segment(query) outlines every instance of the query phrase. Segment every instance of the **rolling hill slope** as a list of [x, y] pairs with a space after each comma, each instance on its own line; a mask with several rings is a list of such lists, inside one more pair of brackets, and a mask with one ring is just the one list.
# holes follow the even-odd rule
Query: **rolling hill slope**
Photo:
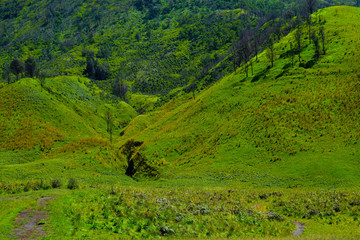
[[[274, 186], [291, 187], [300, 185], [329, 187], [338, 186], [351, 186], [359, 183], [360, 161], [360, 125], [359, 121], [360, 85], [360, 67], [356, 64], [360, 59], [360, 36], [357, 32], [359, 25], [360, 8], [344, 7], [325, 8], [312, 15], [312, 26], [306, 24], [299, 29], [301, 33], [301, 63], [291, 47], [296, 45], [295, 31], [274, 44], [275, 60], [273, 68], [266, 51], [259, 55], [258, 60], [253, 59], [253, 73], [246, 77], [244, 66], [197, 95], [195, 99], [189, 94], [183, 94], [177, 99], [168, 103], [158, 111], [148, 115], [135, 118], [124, 132], [120, 146], [130, 139], [138, 144], [128, 159], [132, 164], [146, 160], [160, 168], [164, 179], [172, 180], [180, 180], [185, 184], [195, 184], [200, 181], [207, 181], [228, 184], [239, 184], [259, 186]], [[322, 53], [322, 45], [320, 40], [321, 56], [316, 59], [314, 41], [309, 40], [309, 30], [319, 36], [320, 27], [324, 28], [326, 53]], [[292, 55], [295, 61], [292, 65]], [[123, 152], [122, 146], [118, 152]]]
[[113, 154], [112, 145], [109, 141], [109, 136], [105, 119], [105, 112], [109, 111], [113, 114], [114, 134], [115, 141], [121, 128], [137, 115], [136, 111], [130, 106], [124, 102], [111, 101], [105, 97], [106, 94], [87, 78], [67, 77], [47, 78], [42, 87], [38, 79], [25, 78], [15, 83], [3, 86], [0, 90], [1, 99], [0, 106], [0, 149], [0, 170], [1, 174], [0, 182], [25, 181], [32, 179], [67, 179], [74, 175], [84, 178], [99, 176], [104, 172], [112, 172], [113, 176], [120, 175], [117, 168], [122, 164], [113, 162], [119, 159]]
[[[360, 125], [359, 121], [360, 85], [360, 44], [359, 23], [360, 9], [351, 7], [334, 7], [321, 10], [312, 15], [312, 24], [300, 27], [301, 52], [296, 50], [296, 31], [275, 42], [273, 50], [268, 49], [250, 63], [248, 77], [245, 65], [201, 92], [188, 93], [179, 91], [177, 97], [150, 114], [139, 115], [126, 103], [117, 101], [86, 78], [66, 76], [46, 79], [42, 87], [38, 79], [26, 78], [11, 84], [0, 83], [0, 239], [28, 238], [41, 239], [221, 239], [229, 238], [250, 239], [293, 239], [300, 235], [305, 239], [359, 239], [360, 233], [360, 173]], [[114, 114], [114, 141], [109, 143], [104, 116], [108, 110]], [[152, 103], [155, 98], [139, 95], [130, 96], [134, 106], [141, 106], [145, 100]], [[320, 30], [323, 26], [325, 35], [325, 53], [322, 47]], [[309, 28], [317, 37], [309, 39]], [[316, 57], [316, 41], [321, 55]], [[271, 52], [274, 52], [274, 64], [271, 63]]]

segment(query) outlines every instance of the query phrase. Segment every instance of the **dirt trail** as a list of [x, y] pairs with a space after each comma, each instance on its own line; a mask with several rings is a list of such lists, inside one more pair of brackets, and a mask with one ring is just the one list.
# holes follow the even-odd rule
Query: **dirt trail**
[[296, 225], [296, 229], [293, 233], [293, 236], [298, 236], [302, 235], [305, 229], [305, 224], [303, 223], [293, 221], [295, 222], [292, 222]]
[[28, 210], [21, 211], [16, 219], [14, 224], [18, 226], [15, 230], [14, 228], [12, 237], [16, 237], [19, 239], [38, 239], [38, 238], [46, 235], [47, 233], [46, 229], [43, 228], [46, 227], [48, 216], [48, 211], [43, 209], [46, 208], [46, 203], [53, 199], [55, 197], [46, 197], [44, 198], [40, 198], [37, 203], [37, 210], [28, 209]]

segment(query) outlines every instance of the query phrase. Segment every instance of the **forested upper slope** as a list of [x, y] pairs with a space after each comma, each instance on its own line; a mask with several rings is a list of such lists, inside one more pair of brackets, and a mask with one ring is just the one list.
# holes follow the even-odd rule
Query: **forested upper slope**
[[[185, 85], [196, 80], [205, 71], [228, 55], [230, 47], [237, 41], [244, 29], [256, 29], [269, 20], [282, 16], [290, 18], [301, 14], [303, 6], [299, 2], [289, 1], [267, 1], [263, 0], [253, 1], [244, 0], [190, 1], [162, 0], [125, 0], [117, 1], [97, 0], [93, 1], [49, 0], [32, 1], [18, 0], [5, 0], [0, 2], [0, 67], [6, 66], [15, 57], [24, 60], [31, 56], [40, 61], [41, 69], [49, 74], [88, 75], [93, 78], [117, 79], [131, 85], [133, 91], [148, 93], [165, 93], [174, 88]], [[84, 73], [90, 60], [98, 65], [104, 74], [95, 75], [89, 70]], [[319, 8], [328, 2], [322, 1]]]

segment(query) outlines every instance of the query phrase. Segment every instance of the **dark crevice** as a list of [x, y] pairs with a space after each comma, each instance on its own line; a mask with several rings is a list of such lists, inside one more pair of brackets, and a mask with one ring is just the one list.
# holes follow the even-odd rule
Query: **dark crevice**
[[145, 156], [145, 155], [140, 152], [140, 148], [143, 144], [143, 142], [131, 139], [126, 142], [120, 149], [121, 153], [126, 156], [128, 165], [125, 172], [126, 175], [132, 178], [139, 177], [139, 176], [147, 178], [152, 178], [156, 177], [160, 174], [159, 173], [155, 167], [150, 165], [147, 160]]

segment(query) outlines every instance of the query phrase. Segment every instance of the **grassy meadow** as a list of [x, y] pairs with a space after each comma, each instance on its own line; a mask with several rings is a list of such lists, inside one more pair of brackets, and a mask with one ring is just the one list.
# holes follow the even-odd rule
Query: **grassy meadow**
[[[72, 76], [48, 78], [41, 84], [38, 79], [25, 78], [15, 83], [0, 85], [0, 239], [13, 239], [17, 215], [26, 209], [45, 210], [49, 213], [45, 225], [47, 234], [40, 239], [223, 239], [229, 238], [242, 239], [274, 238], [291, 239], [298, 221], [306, 226], [301, 239], [358, 239], [360, 235], [360, 121], [360, 66], [360, 21], [360, 8], [342, 6], [322, 9], [312, 15], [312, 25], [304, 24], [301, 28], [301, 51], [295, 52], [289, 47], [296, 45], [295, 30], [274, 44], [275, 59], [273, 68], [266, 50], [252, 59], [246, 75], [246, 66], [240, 67], [233, 73], [194, 95], [180, 90], [178, 97], [158, 108], [153, 108], [158, 97], [133, 94], [127, 103], [113, 98], [87, 78]], [[316, 59], [314, 42], [309, 39], [308, 30], [318, 33], [322, 26], [325, 34], [325, 53], [320, 40], [320, 56]], [[105, 116], [108, 110], [113, 114], [113, 141], [110, 143]], [[37, 201], [44, 197], [55, 197], [44, 206]], [[147, 113], [139, 115], [134, 108], [148, 107]]]

